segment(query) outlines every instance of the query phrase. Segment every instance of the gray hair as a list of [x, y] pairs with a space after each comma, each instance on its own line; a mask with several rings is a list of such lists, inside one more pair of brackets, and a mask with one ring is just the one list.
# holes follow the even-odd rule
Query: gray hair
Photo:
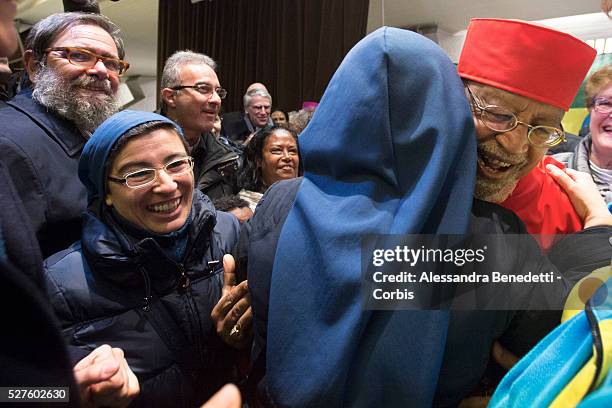
[[173, 54], [166, 60], [163, 71], [161, 81], [161, 88], [171, 88], [180, 85], [180, 74], [182, 66], [191, 64], [198, 65], [207, 65], [216, 72], [217, 65], [215, 61], [210, 57], [204, 54], [198, 53], [188, 50], [178, 51]]
[[98, 26], [110, 34], [118, 50], [118, 57], [122, 60], [125, 56], [125, 51], [123, 41], [119, 27], [106, 17], [100, 14], [77, 12], [69, 12], [67, 13], [59, 13], [53, 14], [41, 20], [34, 25], [29, 33], [25, 42], [25, 50], [32, 50], [34, 60], [42, 64], [45, 60], [46, 55], [45, 50], [50, 47], [54, 40], [62, 33], [69, 28], [74, 26], [87, 25]]
[[258, 88], [248, 91], [243, 97], [243, 104], [245, 109], [249, 106], [253, 97], [258, 96], [263, 97], [269, 99], [271, 105], [272, 103], [272, 98], [270, 94], [265, 90], [263, 89]]

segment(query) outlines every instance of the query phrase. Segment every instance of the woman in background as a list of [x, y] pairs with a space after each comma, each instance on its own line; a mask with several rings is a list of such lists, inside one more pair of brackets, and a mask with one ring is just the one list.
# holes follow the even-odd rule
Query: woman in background
[[295, 178], [301, 175], [300, 158], [298, 146], [298, 139], [294, 132], [284, 126], [266, 127], [255, 134], [245, 149], [243, 166], [239, 178], [239, 185], [242, 189], [239, 193], [240, 198], [246, 200], [253, 212], [266, 189], [279, 180]]
[[273, 109], [272, 113], [271, 114], [271, 118], [273, 122], [274, 125], [286, 127], [289, 125], [289, 119], [288, 114], [284, 111], [280, 109]]
[[612, 202], [612, 65], [606, 65], [593, 73], [587, 80], [585, 90], [585, 102], [590, 115], [589, 132], [576, 147], [573, 153], [558, 153], [553, 157], [570, 168], [590, 174], [606, 203], [610, 206]]

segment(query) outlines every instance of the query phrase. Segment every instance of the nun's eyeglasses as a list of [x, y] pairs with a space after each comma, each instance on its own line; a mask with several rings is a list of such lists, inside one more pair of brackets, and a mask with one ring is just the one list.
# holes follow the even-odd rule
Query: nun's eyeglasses
[[123, 184], [130, 188], [136, 189], [148, 186], [156, 181], [158, 172], [163, 170], [168, 176], [177, 176], [188, 172], [193, 169], [194, 162], [192, 157], [189, 156], [171, 161], [160, 168], [144, 168], [131, 172], [127, 173], [121, 178], [116, 178], [108, 175], [109, 180], [116, 183]]
[[498, 133], [502, 133], [514, 130], [520, 123], [528, 128], [528, 132], [527, 137], [530, 144], [536, 147], [552, 147], [558, 144], [566, 141], [565, 134], [563, 130], [550, 126], [533, 126], [519, 120], [513, 112], [506, 108], [495, 105], [488, 105], [482, 106], [472, 92], [468, 85], [465, 86], [470, 96], [471, 100], [471, 104], [479, 120], [489, 129]]

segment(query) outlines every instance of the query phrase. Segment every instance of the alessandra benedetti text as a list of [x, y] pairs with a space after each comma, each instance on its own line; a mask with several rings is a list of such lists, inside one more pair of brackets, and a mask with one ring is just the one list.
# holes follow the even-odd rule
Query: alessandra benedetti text
[[[372, 278], [375, 283], [547, 283], [554, 282], [555, 277], [554, 272], [544, 272], [535, 274], [530, 271], [526, 273], [516, 274], [506, 274], [495, 271], [485, 274], [475, 272], [458, 274], [439, 274], [432, 272], [425, 272], [420, 273], [404, 272], [389, 274], [378, 271], [373, 273]], [[561, 279], [560, 275], [557, 279]]]

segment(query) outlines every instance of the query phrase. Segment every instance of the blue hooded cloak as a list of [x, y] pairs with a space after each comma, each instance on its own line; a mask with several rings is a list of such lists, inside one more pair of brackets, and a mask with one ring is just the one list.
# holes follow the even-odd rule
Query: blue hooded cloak
[[280, 406], [431, 406], [443, 356], [449, 317], [446, 311], [370, 311], [362, 309], [360, 238], [367, 234], [463, 234], [468, 230], [476, 167], [476, 149], [472, 115], [454, 65], [438, 46], [424, 37], [401, 29], [381, 28], [360, 41], [347, 55], [330, 82], [310, 124], [300, 137], [300, 147], [305, 170], [304, 179], [280, 236], [271, 280], [267, 352], [268, 393]]

